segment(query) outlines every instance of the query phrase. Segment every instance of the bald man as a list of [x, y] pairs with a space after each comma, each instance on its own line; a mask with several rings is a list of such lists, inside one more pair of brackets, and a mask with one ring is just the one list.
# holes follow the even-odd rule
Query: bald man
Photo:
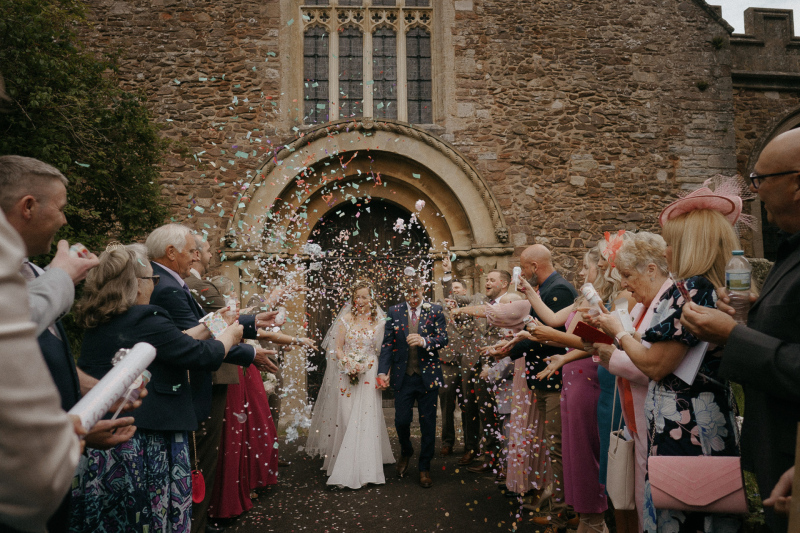
[[[761, 495], [769, 495], [783, 473], [794, 464], [797, 428], [800, 417], [800, 315], [800, 128], [778, 135], [764, 148], [750, 177], [752, 191], [757, 192], [771, 222], [778, 226], [782, 233], [775, 264], [766, 279], [760, 295], [750, 309], [747, 326], [737, 325], [731, 316], [733, 310], [724, 303], [718, 303], [719, 309], [705, 309], [693, 304], [684, 307], [682, 323], [699, 338], [725, 347], [720, 368], [721, 375], [744, 385], [746, 410], [742, 439], [743, 468], [755, 471]], [[772, 532], [785, 532], [788, 528], [787, 518], [766, 507], [765, 512], [766, 521]]]
[[[559, 373], [546, 380], [537, 380], [536, 375], [547, 366], [545, 358], [555, 354], [564, 352], [564, 348], [557, 348], [526, 340], [516, 344], [509, 354], [513, 361], [525, 356], [528, 385], [534, 392], [540, 420], [545, 420], [546, 447], [549, 451], [549, 456], [552, 468], [549, 477], [552, 481], [552, 504], [550, 512], [545, 516], [536, 516], [532, 521], [538, 525], [547, 526], [560, 531], [567, 526], [566, 507], [562, 482], [563, 472], [561, 445], [561, 415], [560, 408], [561, 374]], [[574, 287], [554, 269], [550, 252], [544, 245], [536, 244], [525, 249], [520, 258], [520, 264], [523, 275], [534, 287], [538, 286], [541, 299], [551, 309], [556, 312], [572, 304], [575, 300], [578, 294]], [[523, 502], [526, 507], [536, 509], [541, 503], [535, 503], [541, 496], [540, 492], [524, 496]], [[535, 311], [531, 310], [531, 315], [536, 317]]]

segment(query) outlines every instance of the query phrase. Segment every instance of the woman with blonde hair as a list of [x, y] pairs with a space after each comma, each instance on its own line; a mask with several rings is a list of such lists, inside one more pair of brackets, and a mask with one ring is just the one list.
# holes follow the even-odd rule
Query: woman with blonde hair
[[[650, 381], [644, 407], [647, 425], [636, 428], [647, 435], [649, 456], [738, 456], [738, 431], [735, 421], [735, 406], [729, 383], [725, 382], [718, 374], [721, 349], [710, 345], [704, 354], [692, 354], [701, 358], [696, 377], [689, 383], [672, 373], [681, 365], [689, 350], [700, 342], [679, 322], [686, 295], [698, 306], [716, 307], [716, 288], [724, 283], [725, 266], [739, 243], [732, 225], [741, 215], [742, 199], [723, 185], [714, 192], [706, 186], [667, 206], [659, 217], [666, 243], [665, 256], [670, 270], [679, 281], [681, 287], [664, 282], [666, 289], [651, 304], [651, 319], [642, 337], [648, 347], [624, 331], [616, 318], [603, 314], [594, 321], [616, 339], [631, 361]], [[682, 511], [654, 508], [649, 478], [644, 485], [643, 526], [644, 531], [710, 532], [737, 531], [741, 525], [739, 517], [729, 514]], [[631, 290], [635, 297], [644, 291], [634, 283]], [[622, 267], [623, 283], [632, 286], [631, 281]], [[610, 351], [609, 345], [596, 345], [602, 353]]]
[[81, 461], [72, 492], [71, 532], [160, 531], [189, 531], [191, 522], [191, 466], [189, 462], [189, 433], [198, 428], [188, 377], [188, 369], [217, 370], [229, 350], [241, 340], [243, 329], [231, 316], [228, 328], [215, 340], [203, 324], [182, 333], [164, 309], [149, 304], [151, 294], [160, 277], [155, 276], [143, 245], [112, 245], [100, 257], [100, 264], [88, 274], [83, 296], [76, 305], [77, 321], [86, 329], [77, 366], [99, 380], [112, 368], [118, 349], [131, 348], [138, 342], [148, 342], [156, 348], [156, 358], [148, 369], [152, 376], [147, 386], [148, 396], [141, 407], [131, 412], [138, 430], [131, 440], [107, 451], [89, 450]]
[[369, 483], [384, 484], [383, 465], [394, 461], [382, 408], [382, 392], [377, 387], [378, 360], [384, 335], [385, 315], [375, 300], [373, 285], [367, 281], [359, 280], [351, 287], [351, 299], [339, 313], [321, 346], [327, 353], [327, 366], [312, 417], [306, 449], [310, 456], [320, 455], [325, 459], [322, 468], [328, 475], [328, 485], [357, 489]]

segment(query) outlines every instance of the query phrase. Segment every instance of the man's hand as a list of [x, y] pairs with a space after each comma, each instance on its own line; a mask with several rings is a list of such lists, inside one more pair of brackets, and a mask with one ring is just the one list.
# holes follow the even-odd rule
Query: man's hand
[[380, 390], [386, 390], [389, 386], [389, 379], [387, 375], [385, 374], [379, 374], [377, 377], [377, 384], [376, 388]]
[[89, 270], [90, 270], [99, 264], [99, 260], [95, 254], [91, 253], [87, 258], [71, 257], [69, 253], [69, 243], [65, 240], [59, 240], [57, 247], [57, 252], [50, 264], [50, 268], [58, 268], [65, 271], [76, 285], [85, 278]]
[[723, 311], [698, 305], [693, 302], [689, 302], [683, 306], [682, 311], [681, 323], [696, 337], [701, 340], [710, 342], [720, 346], [726, 344], [729, 336], [737, 324], [736, 322], [730, 315]]
[[134, 417], [124, 417], [113, 420], [100, 420], [86, 436], [85, 440], [88, 447], [102, 450], [106, 450], [128, 441], [135, 433], [137, 427], [132, 425], [134, 421]]
[[458, 307], [457, 303], [454, 299], [448, 298], [446, 300], [445, 298], [445, 303], [448, 309], [452, 310]]
[[782, 475], [768, 498], [763, 501], [764, 506], [774, 507], [775, 512], [781, 514], [788, 515], [790, 511], [792, 498], [792, 487], [795, 470], [794, 466]]
[[424, 347], [425, 343], [423, 337], [418, 334], [409, 334], [407, 338], [407, 343], [408, 341], [409, 346]]
[[256, 347], [256, 355], [253, 363], [259, 371], [269, 372], [274, 374], [278, 371], [278, 367], [269, 359], [268, 355], [273, 355], [277, 354], [277, 350], [269, 350], [258, 347]]
[[275, 326], [275, 319], [280, 311], [265, 311], [267, 312], [262, 312], [255, 315], [255, 325], [257, 329], [262, 328], [270, 328]]
[[80, 450], [82, 455], [85, 448], [85, 442], [83, 438], [87, 433], [84, 427], [83, 427], [79, 416], [72, 414], [68, 414], [68, 416], [72, 422], [74, 431], [80, 442]]

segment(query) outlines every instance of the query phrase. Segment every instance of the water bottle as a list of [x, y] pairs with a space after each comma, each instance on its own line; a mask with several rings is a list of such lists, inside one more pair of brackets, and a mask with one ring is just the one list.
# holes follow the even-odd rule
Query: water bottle
[[735, 310], [734, 318], [738, 324], [746, 325], [748, 314], [751, 304], [750, 299], [751, 277], [752, 267], [745, 257], [743, 250], [735, 250], [726, 267], [726, 287], [730, 300], [730, 304]]
[[590, 307], [588, 314], [593, 317], [602, 313], [604, 309], [602, 301], [594, 286], [590, 283], [586, 283], [581, 288], [581, 292]]

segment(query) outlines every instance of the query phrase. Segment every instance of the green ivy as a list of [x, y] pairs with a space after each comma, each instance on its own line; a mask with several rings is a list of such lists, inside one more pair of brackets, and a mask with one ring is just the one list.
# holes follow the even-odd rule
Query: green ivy
[[[82, 243], [98, 255], [112, 238], [127, 243], [140, 238], [166, 220], [168, 211], [159, 188], [159, 166], [169, 145], [160, 135], [143, 95], [120, 89], [116, 57], [97, 55], [87, 50], [78, 38], [77, 28], [88, 28], [84, 3], [78, 0], [0, 0], [0, 68], [11, 102], [0, 100], [0, 155], [13, 154], [37, 158], [58, 168], [69, 180], [66, 216], [68, 223], [55, 238]], [[74, 353], [78, 353], [82, 333], [69, 315], [64, 320]], [[50, 257], [42, 257], [36, 263], [46, 265]]]
[[161, 198], [159, 183], [159, 165], [168, 146], [160, 136], [142, 95], [120, 89], [115, 58], [88, 52], [77, 37], [76, 28], [87, 27], [84, 4], [77, 0], [0, 0], [0, 67], [11, 102], [0, 103], [0, 154], [14, 154], [37, 158], [60, 169], [69, 180], [67, 216], [68, 223], [56, 237], [84, 243], [91, 251], [100, 251], [111, 238], [129, 243], [161, 224], [167, 216], [167, 209]]

